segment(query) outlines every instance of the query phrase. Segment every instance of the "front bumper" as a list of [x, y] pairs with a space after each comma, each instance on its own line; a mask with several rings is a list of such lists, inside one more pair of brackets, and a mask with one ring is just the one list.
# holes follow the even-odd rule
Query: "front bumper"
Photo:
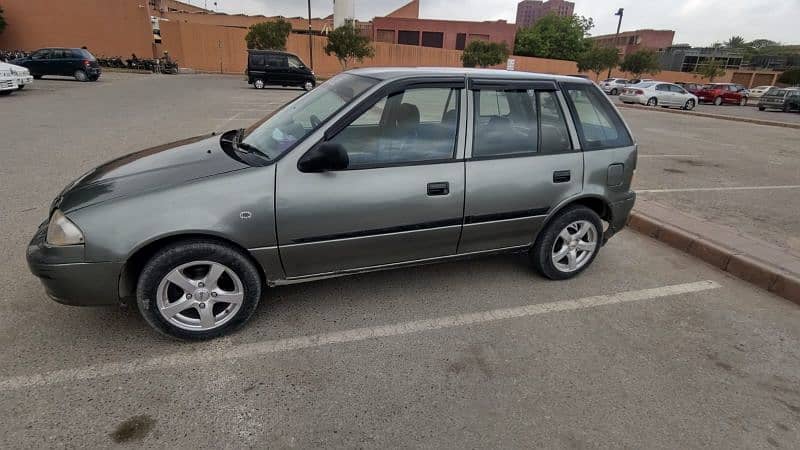
[[27, 262], [32, 273], [40, 279], [48, 296], [58, 303], [79, 306], [91, 306], [114, 305], [119, 303], [118, 283], [122, 267], [122, 263], [104, 262], [83, 262], [83, 246], [55, 247], [47, 245], [45, 241], [47, 223], [45, 222], [39, 229], [27, 248]]
[[32, 83], [34, 79], [33, 78], [33, 77], [29, 75], [27, 76], [18, 76], [17, 79], [17, 84], [20, 86], [24, 86]]
[[630, 192], [628, 196], [622, 200], [614, 202], [609, 205], [611, 212], [611, 218], [608, 229], [604, 232], [604, 242], [605, 242], [625, 227], [628, 221], [632, 209], [635, 203], [636, 196], [636, 192]]

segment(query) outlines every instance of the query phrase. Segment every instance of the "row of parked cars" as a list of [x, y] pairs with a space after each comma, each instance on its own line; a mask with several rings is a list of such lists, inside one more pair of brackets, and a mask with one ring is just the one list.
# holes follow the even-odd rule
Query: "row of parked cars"
[[709, 84], [693, 83], [673, 83], [661, 82], [649, 79], [638, 80], [630, 80], [619, 78], [609, 78], [599, 84], [605, 93], [612, 95], [619, 95], [622, 103], [669, 107], [672, 106], [690, 110], [700, 103], [709, 103], [719, 106], [726, 104], [745, 106], [750, 99], [758, 99], [758, 110], [775, 109], [786, 111], [800, 111], [800, 88], [781, 88], [774, 86], [760, 86], [749, 89], [740, 84], [732, 83], [713, 83]]
[[51, 75], [58, 76], [70, 76], [79, 81], [96, 81], [100, 78], [102, 70], [96, 59], [86, 48], [44, 48], [22, 57], [5, 62], [0, 62], [0, 95], [8, 95], [14, 91], [22, 89], [36, 79]]

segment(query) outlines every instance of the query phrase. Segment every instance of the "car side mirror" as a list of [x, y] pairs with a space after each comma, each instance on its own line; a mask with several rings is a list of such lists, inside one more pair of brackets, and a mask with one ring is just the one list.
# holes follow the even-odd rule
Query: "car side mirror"
[[304, 155], [298, 162], [298, 167], [301, 172], [310, 173], [317, 173], [329, 171], [345, 170], [349, 165], [349, 158], [347, 152], [341, 144], [330, 142], [323, 142], [315, 147]]

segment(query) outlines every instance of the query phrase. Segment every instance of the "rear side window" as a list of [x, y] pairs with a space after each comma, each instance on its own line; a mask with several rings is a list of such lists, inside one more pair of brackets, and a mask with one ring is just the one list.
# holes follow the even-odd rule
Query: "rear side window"
[[613, 108], [605, 96], [601, 96], [600, 91], [591, 85], [574, 84], [569, 83], [563, 84], [568, 94], [571, 109], [576, 120], [576, 124], [581, 141], [584, 150], [591, 150], [629, 146], [633, 144], [632, 140], [620, 116]]
[[271, 54], [273, 55], [266, 55], [266, 66], [271, 67], [283, 68], [288, 67], [287, 57], [284, 55]]

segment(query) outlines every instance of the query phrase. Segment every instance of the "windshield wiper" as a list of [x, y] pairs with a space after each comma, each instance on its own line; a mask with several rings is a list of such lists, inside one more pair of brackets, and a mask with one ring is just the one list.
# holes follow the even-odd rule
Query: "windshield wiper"
[[249, 153], [254, 153], [265, 158], [265, 159], [270, 160], [270, 156], [268, 155], [256, 146], [247, 143], [242, 141], [242, 137], [246, 129], [242, 128], [243, 129], [239, 129], [233, 142], [236, 147]]

